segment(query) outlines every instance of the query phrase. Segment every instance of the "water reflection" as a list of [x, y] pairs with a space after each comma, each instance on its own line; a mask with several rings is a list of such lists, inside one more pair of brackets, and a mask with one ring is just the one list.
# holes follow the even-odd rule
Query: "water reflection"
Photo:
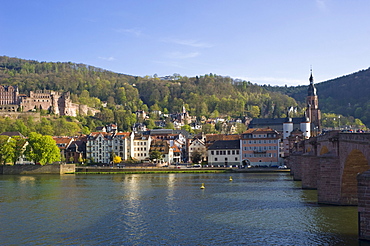
[[[228, 174], [133, 174], [131, 175], [80, 175], [62, 176], [54, 175], [26, 176], [0, 176], [0, 202], [2, 210], [0, 237], [5, 245], [37, 244], [42, 245], [58, 244], [85, 245], [225, 245], [360, 245], [357, 239], [357, 207], [323, 206], [316, 204], [316, 191], [300, 189], [300, 183], [292, 180], [288, 174], [234, 174], [230, 183]], [[200, 190], [201, 183], [205, 183], [206, 189]], [[20, 235], [19, 231], [28, 232]]]

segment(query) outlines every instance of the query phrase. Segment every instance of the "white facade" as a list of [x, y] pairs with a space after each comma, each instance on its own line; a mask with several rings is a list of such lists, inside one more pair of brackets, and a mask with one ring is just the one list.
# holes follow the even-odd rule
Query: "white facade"
[[188, 159], [191, 163], [192, 157], [194, 152], [197, 152], [202, 154], [202, 159], [205, 159], [207, 156], [207, 149], [204, 142], [203, 141], [199, 139], [195, 139], [189, 144], [188, 151]]
[[130, 155], [130, 146], [132, 137], [132, 133], [115, 133], [97, 132], [93, 132], [87, 137], [86, 150], [87, 151], [86, 155], [87, 159], [88, 159], [96, 163], [109, 164], [112, 160], [112, 152], [117, 156], [121, 156], [122, 160], [127, 160]]
[[311, 126], [310, 122], [306, 122], [308, 121], [304, 122], [303, 122], [300, 124], [300, 128], [303, 133], [303, 135], [305, 139], [309, 139], [311, 135]]
[[212, 166], [228, 166], [226, 167], [235, 166], [241, 166], [241, 159], [240, 140], [219, 140], [209, 147], [207, 152], [208, 156], [208, 164]]
[[149, 153], [151, 142], [151, 137], [148, 135], [136, 135], [133, 140], [133, 144], [132, 149], [133, 147], [132, 156], [134, 159], [143, 161], [144, 160], [148, 160], [149, 158]]
[[87, 158], [96, 163], [108, 164], [111, 160], [112, 146], [112, 142], [113, 134], [108, 133], [104, 132], [96, 132], [90, 134], [87, 139], [86, 148], [87, 153], [86, 154]]
[[290, 135], [293, 130], [293, 123], [291, 119], [289, 120], [291, 121], [285, 122], [283, 124], [283, 139], [287, 139]]

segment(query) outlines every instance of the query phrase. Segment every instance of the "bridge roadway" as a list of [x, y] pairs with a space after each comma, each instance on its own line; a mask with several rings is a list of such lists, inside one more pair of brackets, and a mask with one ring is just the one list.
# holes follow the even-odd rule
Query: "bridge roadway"
[[370, 171], [368, 171], [370, 166], [370, 133], [345, 133], [337, 131], [332, 131], [325, 134], [295, 143], [292, 151], [286, 159], [286, 165], [290, 168], [293, 179], [302, 181], [302, 189], [317, 189], [318, 199], [318, 203], [338, 205], [354, 205], [358, 206], [359, 214], [359, 235], [360, 239], [370, 240]]

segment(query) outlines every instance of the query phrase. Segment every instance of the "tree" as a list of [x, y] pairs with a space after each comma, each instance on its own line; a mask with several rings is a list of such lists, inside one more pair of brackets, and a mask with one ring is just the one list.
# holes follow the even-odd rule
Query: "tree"
[[114, 156], [113, 159], [113, 163], [116, 164], [121, 163], [122, 159], [120, 156]]
[[14, 155], [14, 140], [12, 140], [9, 136], [1, 135], [0, 136], [0, 164], [5, 165], [8, 161], [12, 161], [12, 159]]
[[147, 127], [149, 129], [155, 129], [156, 126], [154, 120], [150, 119], [147, 119], [144, 123]]
[[149, 154], [149, 158], [152, 162], [155, 161], [159, 161], [163, 159], [162, 153], [156, 150], [152, 151]]
[[194, 131], [191, 127], [190, 125], [185, 125], [180, 128], [183, 130], [185, 130], [190, 133], [194, 133]]
[[19, 136], [15, 136], [11, 139], [14, 141], [14, 154], [12, 160], [13, 164], [15, 165], [18, 159], [24, 154], [27, 142], [27, 140]]
[[239, 135], [240, 134], [246, 131], [247, 128], [245, 124], [241, 123], [236, 123], [236, 131]]
[[260, 110], [259, 106], [252, 106], [249, 111], [250, 116], [253, 118], [257, 118], [260, 114]]
[[43, 165], [47, 163], [52, 163], [58, 161], [60, 161], [60, 153], [59, 149], [56, 144], [55, 140], [50, 136], [46, 135], [44, 136], [40, 134], [33, 132], [31, 132], [29, 136], [28, 143], [25, 154], [31, 160], [33, 160], [35, 164], [39, 162], [42, 166]]
[[191, 156], [192, 163], [200, 163], [202, 160], [202, 153], [198, 151], [194, 151]]

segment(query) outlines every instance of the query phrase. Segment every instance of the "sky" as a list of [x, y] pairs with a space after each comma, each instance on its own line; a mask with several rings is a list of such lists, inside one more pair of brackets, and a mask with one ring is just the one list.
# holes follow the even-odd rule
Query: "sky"
[[81, 63], [120, 73], [137, 76], [155, 75], [162, 76], [177, 74], [192, 77], [211, 73], [252, 82], [261, 85], [265, 84], [285, 86], [307, 85], [311, 67], [316, 83], [336, 78], [370, 67], [370, 1], [365, 0], [124, 0], [0, 0], [0, 55], [40, 61]]

